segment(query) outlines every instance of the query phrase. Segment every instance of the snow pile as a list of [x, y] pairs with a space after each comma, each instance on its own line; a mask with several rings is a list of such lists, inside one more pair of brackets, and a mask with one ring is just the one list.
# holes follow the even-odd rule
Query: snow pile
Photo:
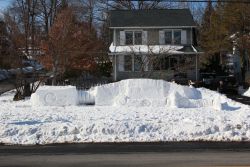
[[197, 89], [192, 87], [177, 85], [179, 84], [163, 81], [164, 80], [141, 79], [129, 79], [118, 82], [99, 86], [95, 87], [88, 91], [79, 91], [77, 92], [75, 87], [69, 86], [62, 87], [45, 86], [39, 88], [36, 93], [31, 96], [31, 101], [33, 106], [64, 106], [82, 104], [94, 104], [97, 106], [125, 106], [148, 107], [162, 107], [185, 108], [190, 108], [213, 107], [218, 110], [222, 110], [222, 107], [227, 107], [227, 98], [218, 93], [209, 91], [205, 89]]
[[118, 106], [122, 105], [135, 106], [142, 106], [140, 107], [146, 106], [165, 105], [166, 99], [166, 93], [170, 87], [170, 83], [159, 80], [141, 79], [128, 79], [130, 80], [125, 80], [118, 82], [104, 85], [95, 87], [92, 91], [95, 97], [95, 105], [102, 106], [108, 106], [113, 105]]
[[242, 96], [245, 96], [250, 97], [250, 88], [242, 94], [244, 95]]
[[38, 90], [34, 93], [32, 94], [31, 99], [32, 106], [62, 106], [77, 105], [78, 103], [77, 92], [76, 87], [72, 86], [42, 86], [38, 88]]
[[[43, 144], [60, 143], [109, 142], [147, 142], [170, 141], [250, 141], [250, 107], [236, 102], [229, 99], [216, 92], [202, 88], [198, 89], [181, 86], [176, 84], [157, 80], [128, 80], [97, 87], [88, 92], [82, 92], [82, 101], [89, 99], [90, 104], [96, 99], [96, 106], [85, 106], [75, 105], [76, 99], [72, 101], [77, 95], [71, 92], [76, 92], [75, 87], [40, 87], [31, 99], [27, 99], [20, 101], [12, 101], [15, 91], [5, 93], [0, 96], [0, 143], [13, 144]], [[35, 105], [43, 105], [41, 108]], [[70, 101], [72, 105], [68, 105]]]
[[147, 106], [156, 107], [191, 108], [210, 107], [220, 110], [222, 106], [222, 104], [226, 102], [226, 98], [219, 93], [206, 91], [205, 89], [198, 89], [186, 86], [182, 86], [175, 83], [167, 82], [162, 80], [142, 79], [129, 79], [118, 82], [100, 86], [93, 88], [90, 92], [95, 98], [95, 105], [102, 106], [132, 106], [143, 107]]

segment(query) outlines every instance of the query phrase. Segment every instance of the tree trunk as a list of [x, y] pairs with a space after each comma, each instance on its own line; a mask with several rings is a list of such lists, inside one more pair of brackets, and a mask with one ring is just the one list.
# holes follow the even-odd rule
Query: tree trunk
[[32, 92], [31, 91], [30, 83], [25, 83], [24, 88], [23, 96], [26, 97], [32, 96], [31, 95]]

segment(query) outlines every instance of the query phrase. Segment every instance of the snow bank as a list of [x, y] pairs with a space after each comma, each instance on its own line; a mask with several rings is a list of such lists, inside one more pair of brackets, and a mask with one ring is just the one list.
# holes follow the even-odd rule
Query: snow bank
[[244, 95], [242, 96], [245, 96], [250, 97], [250, 88], [242, 94]]
[[42, 86], [38, 88], [38, 90], [34, 93], [32, 94], [31, 99], [32, 106], [62, 106], [77, 105], [78, 103], [78, 96], [77, 92], [76, 87], [72, 86]]
[[[70, 101], [64, 102], [58, 101], [57, 97], [71, 100], [76, 95], [68, 95], [76, 91], [74, 87], [40, 87], [31, 99], [27, 99], [20, 101], [13, 101], [14, 91], [5, 93], [0, 96], [0, 143], [11, 144], [47, 144], [58, 143], [111, 142], [148, 142], [171, 141], [250, 141], [250, 107], [231, 100], [216, 92], [202, 88], [198, 89], [185, 87], [173, 83], [144, 79], [146, 80], [128, 80], [96, 87], [87, 92], [81, 92], [84, 100], [89, 99], [89, 103], [93, 102], [95, 95], [97, 99], [97, 104], [104, 105], [111, 104], [107, 106], [82, 106], [78, 105], [62, 106], [49, 106], [37, 107], [32, 105], [32, 103], [42, 103], [47, 92], [49, 102], [58, 103], [65, 105]], [[51, 92], [55, 95], [55, 99], [51, 98]], [[161, 105], [149, 107], [160, 103]]]
[[167, 82], [162, 80], [142, 79], [129, 79], [118, 82], [109, 84], [107, 84], [95, 87], [88, 91], [77, 91], [75, 87], [69, 86], [62, 87], [45, 86], [39, 88], [36, 93], [32, 94], [31, 101], [33, 106], [64, 106], [82, 104], [94, 104], [97, 106], [125, 106], [148, 107], [161, 107], [184, 108], [193, 108], [212, 107], [217, 110], [222, 110], [229, 107], [228, 102], [227, 104], [228, 99], [224, 96], [216, 92], [211, 91], [204, 89], [198, 89], [191, 87], [179, 85], [175, 83]]
[[162, 80], [142, 79], [130, 79], [126, 80], [123, 80], [119, 82], [104, 85], [95, 87], [88, 92], [95, 100], [95, 105], [100, 106], [125, 106], [148, 107], [161, 107], [184, 108], [198, 108], [211, 107], [217, 110], [221, 110], [230, 108], [227, 97], [219, 93], [202, 88], [198, 89], [191, 87], [179, 85], [175, 83], [167, 82]]
[[170, 83], [159, 80], [143, 79], [128, 79], [130, 80], [125, 80], [118, 82], [104, 85], [95, 87], [92, 91], [95, 97], [95, 105], [104, 106], [114, 105], [119, 106], [123, 105], [134, 106], [145, 106], [160, 105], [164, 105], [166, 99], [167, 93], [170, 87]]

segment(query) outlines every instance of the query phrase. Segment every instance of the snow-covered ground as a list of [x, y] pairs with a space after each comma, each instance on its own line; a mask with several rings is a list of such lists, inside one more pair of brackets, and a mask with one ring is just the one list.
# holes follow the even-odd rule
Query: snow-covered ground
[[250, 97], [250, 88], [245, 91], [242, 91], [242, 95], [245, 96]]
[[[88, 92], [95, 100], [96, 105], [91, 106], [75, 105], [54, 106], [52, 104], [42, 106], [34, 105], [30, 99], [16, 102], [12, 101], [14, 92], [9, 92], [0, 96], [0, 143], [13, 144], [44, 144], [55, 143], [104, 142], [138, 142], [169, 141], [193, 141], [198, 140], [221, 141], [250, 141], [250, 107], [228, 99], [224, 96], [210, 90], [185, 87], [172, 83], [150, 80], [128, 80], [107, 85], [96, 87]], [[56, 96], [56, 92], [52, 97]]]

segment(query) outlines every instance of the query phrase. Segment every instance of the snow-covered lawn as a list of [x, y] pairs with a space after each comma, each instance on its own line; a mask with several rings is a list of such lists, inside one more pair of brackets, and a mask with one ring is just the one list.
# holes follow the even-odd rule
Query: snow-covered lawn
[[[14, 92], [9, 92], [0, 96], [0, 143], [13, 144], [38, 144], [61, 143], [67, 142], [71, 143], [86, 142], [133, 142], [174, 141], [191, 141], [198, 140], [221, 141], [250, 141], [250, 107], [233, 101], [217, 93], [204, 89], [196, 90], [192, 88], [186, 88], [184, 89], [201, 92], [198, 99], [193, 98], [188, 100], [181, 93], [182, 86], [174, 84], [166, 83], [173, 88], [168, 90], [168, 96], [164, 101], [168, 100], [164, 106], [162, 101], [157, 101], [158, 106], [154, 105], [147, 105], [153, 100], [155, 103], [155, 98], [152, 94], [152, 99], [140, 100], [143, 93], [131, 87], [131, 91], [136, 93], [137, 96], [130, 97], [131, 93], [127, 90], [121, 93], [125, 96], [121, 101], [121, 96], [116, 97], [116, 101], [123, 102], [104, 106], [100, 101], [100, 95], [104, 95], [102, 89], [110, 95], [109, 86], [99, 88], [92, 90], [99, 101], [95, 106], [86, 106], [82, 105], [70, 106], [37, 106], [33, 105], [30, 99], [16, 102], [12, 101]], [[219, 103], [218, 98], [222, 98], [220, 105], [214, 103]], [[105, 101], [110, 104], [110, 99]], [[109, 99], [113, 97], [109, 96], [105, 97]], [[120, 89], [125, 87], [119, 85]], [[148, 95], [149, 91], [144, 93]]]
[[250, 88], [248, 89], [247, 90], [242, 92], [242, 95], [245, 96], [250, 97]]

